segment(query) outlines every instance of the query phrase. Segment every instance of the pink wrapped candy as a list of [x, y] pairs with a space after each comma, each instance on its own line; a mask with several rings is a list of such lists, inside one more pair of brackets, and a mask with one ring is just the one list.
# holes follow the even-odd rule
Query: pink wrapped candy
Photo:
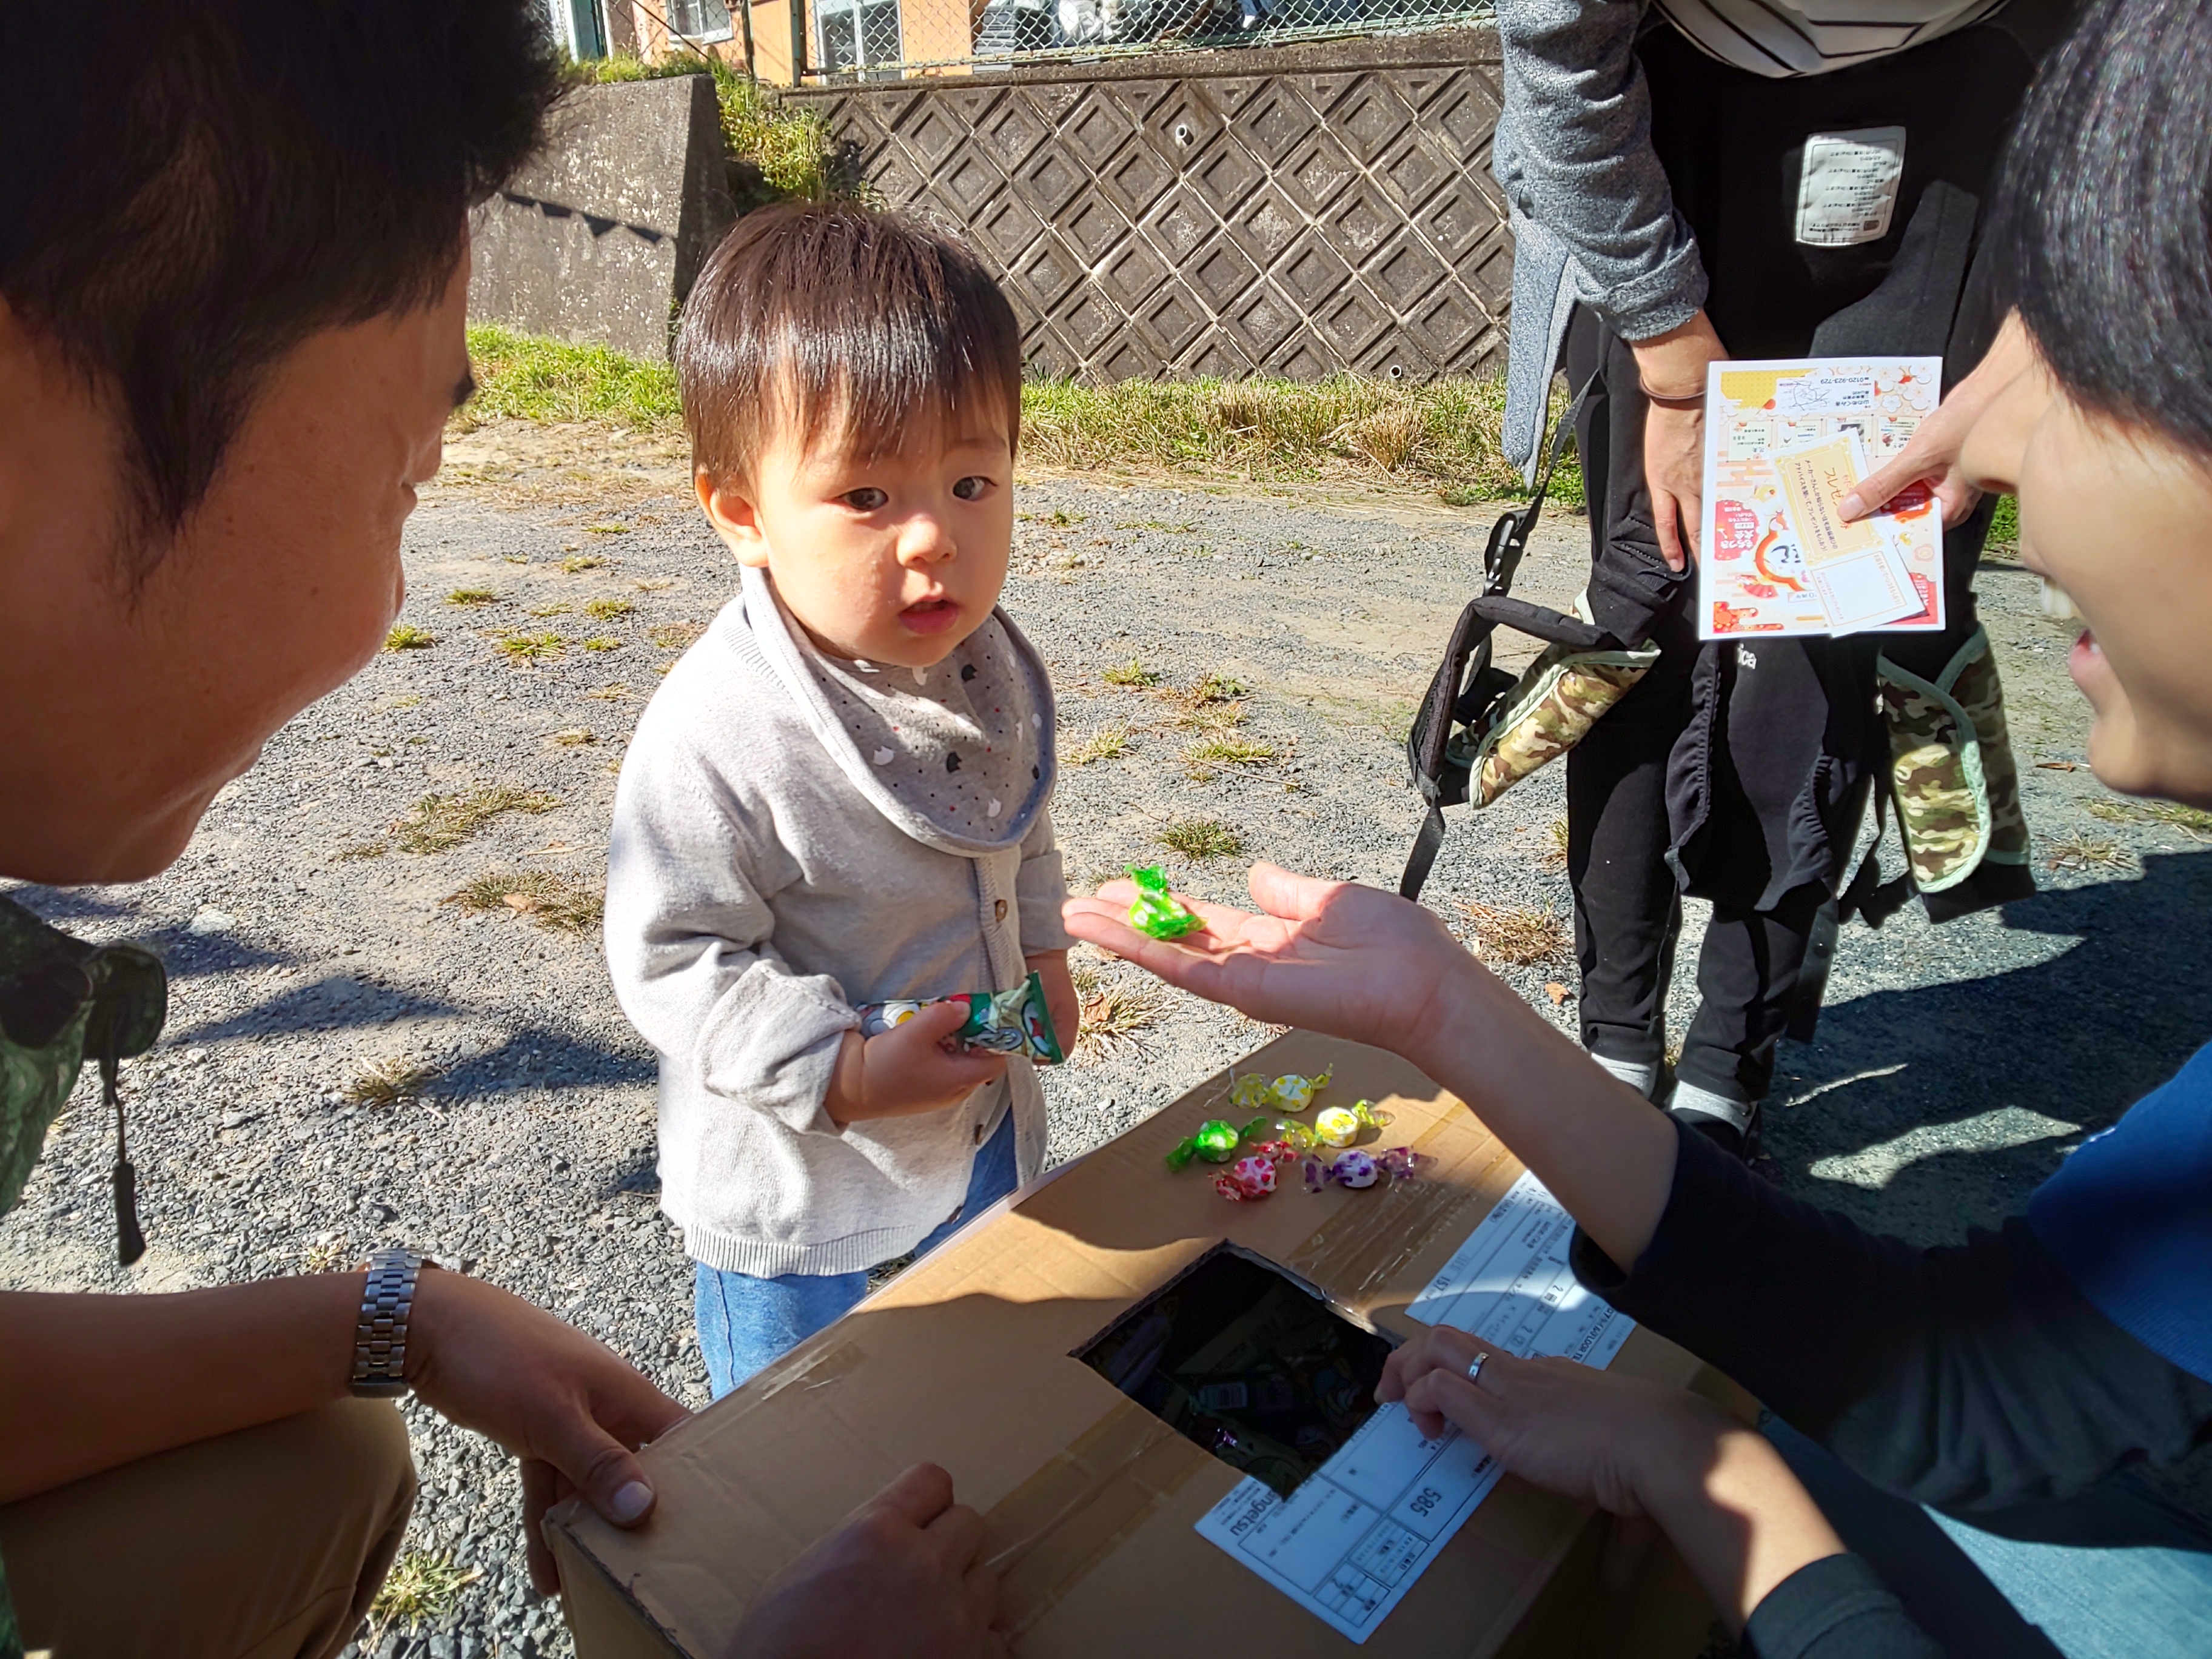
[[1223, 1196], [1235, 1202], [1266, 1197], [1275, 1190], [1277, 1183], [1276, 1166], [1273, 1158], [1255, 1155], [1239, 1158], [1228, 1171], [1217, 1177], [1214, 1185]]

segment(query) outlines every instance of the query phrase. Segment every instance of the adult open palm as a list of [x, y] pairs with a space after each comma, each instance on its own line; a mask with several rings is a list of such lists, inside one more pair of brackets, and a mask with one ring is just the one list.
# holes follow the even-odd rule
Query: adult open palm
[[1205, 928], [1173, 941], [1156, 940], [1135, 930], [1127, 918], [1136, 889], [1127, 880], [1109, 883], [1096, 897], [1068, 899], [1062, 916], [1069, 933], [1134, 963], [1171, 984], [1266, 1022], [1293, 1025], [1406, 1052], [1437, 1031], [1446, 988], [1482, 971], [1431, 912], [1370, 886], [1302, 877], [1268, 864], [1258, 864], [1249, 873], [1257, 913], [1185, 899]]

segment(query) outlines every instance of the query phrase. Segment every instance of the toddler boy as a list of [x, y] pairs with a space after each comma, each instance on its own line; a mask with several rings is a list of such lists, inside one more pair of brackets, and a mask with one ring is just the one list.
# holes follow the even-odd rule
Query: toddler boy
[[857, 1005], [1014, 987], [1036, 970], [1063, 1042], [1078, 1024], [1059, 910], [1066, 891], [1048, 807], [1055, 775], [1053, 701], [1043, 662], [996, 604], [1010, 556], [1021, 375], [1018, 325], [1004, 296], [965, 250], [901, 218], [846, 205], [789, 204], [745, 216], [708, 262], [685, 307], [676, 360], [701, 508], [741, 565], [740, 591], [666, 677], [624, 755], [611, 835], [605, 941], [622, 1007], [659, 1053], [661, 1201], [695, 1261], [698, 1333], [717, 1398], [861, 1299], [871, 1267], [938, 1241], [1041, 1168], [1046, 1133], [1042, 1093], [1029, 1060], [951, 1045], [965, 1006], [935, 1006], [874, 1037], [860, 1035]]

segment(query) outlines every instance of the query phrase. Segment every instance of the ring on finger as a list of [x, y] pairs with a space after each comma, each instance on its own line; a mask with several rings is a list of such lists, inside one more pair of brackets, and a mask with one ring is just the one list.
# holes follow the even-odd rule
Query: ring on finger
[[1465, 1375], [1470, 1382], [1477, 1382], [1482, 1368], [1490, 1357], [1486, 1350], [1479, 1353], [1468, 1367]]

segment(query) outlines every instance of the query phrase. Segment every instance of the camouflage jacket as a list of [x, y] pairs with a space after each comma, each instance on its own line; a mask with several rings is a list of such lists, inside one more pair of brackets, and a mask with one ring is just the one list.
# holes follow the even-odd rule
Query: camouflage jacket
[[[46, 1131], [69, 1097], [87, 1058], [111, 1051], [118, 1060], [144, 1053], [158, 1037], [166, 1013], [166, 975], [157, 957], [135, 945], [91, 946], [52, 927], [13, 902], [0, 897], [0, 1215], [12, 1209], [43, 1149]], [[21, 1659], [23, 1650], [3, 1572], [0, 1570], [0, 1659]]]

